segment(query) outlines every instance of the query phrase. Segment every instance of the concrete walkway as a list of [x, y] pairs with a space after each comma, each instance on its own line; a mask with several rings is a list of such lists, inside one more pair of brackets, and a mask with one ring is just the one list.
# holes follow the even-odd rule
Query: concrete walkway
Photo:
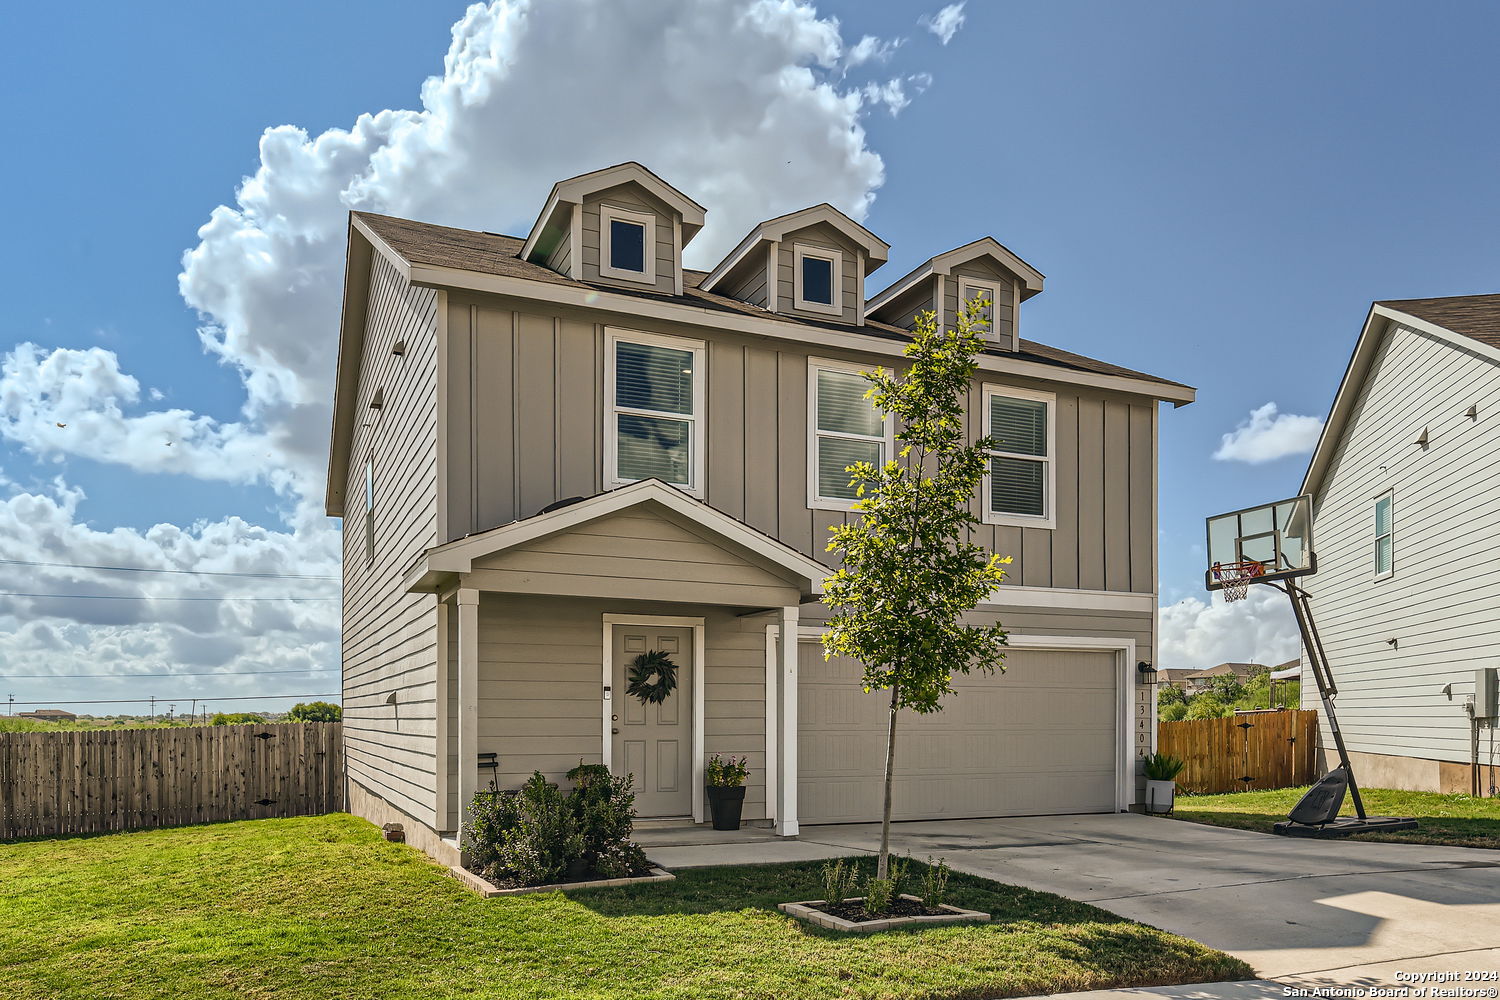
[[[943, 857], [955, 869], [1076, 899], [1200, 941], [1247, 960], [1280, 996], [1280, 984], [1308, 987], [1394, 985], [1395, 972], [1500, 970], [1500, 850], [1290, 839], [1131, 814], [900, 823], [893, 828], [893, 847], [916, 858]], [[876, 850], [879, 825], [805, 827], [799, 840], [729, 846], [651, 848], [650, 857], [669, 868], [719, 864], [808, 860]], [[1255, 997], [1250, 984], [1223, 984], [1231, 991], [1213, 995], [1201, 987], [1179, 987], [1172, 991], [1116, 991], [1105, 996]], [[1497, 983], [1462, 982], [1450, 985], [1493, 986]]]

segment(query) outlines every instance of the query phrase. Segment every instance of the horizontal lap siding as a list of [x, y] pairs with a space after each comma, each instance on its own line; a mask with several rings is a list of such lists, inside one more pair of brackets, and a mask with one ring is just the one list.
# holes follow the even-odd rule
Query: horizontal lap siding
[[[392, 266], [377, 253], [373, 262], [365, 346], [356, 405], [359, 413], [347, 476], [348, 506], [344, 537], [343, 691], [345, 749], [349, 776], [423, 822], [434, 822], [436, 669], [435, 664], [435, 600], [430, 596], [405, 594], [399, 586], [401, 575], [418, 553], [436, 542], [436, 292], [406, 287]], [[375, 556], [366, 562], [364, 521], [364, 463], [372, 454], [375, 468]], [[377, 389], [384, 395], [380, 411], [368, 407]], [[406, 341], [404, 356], [391, 353], [397, 340]]]
[[996, 289], [992, 310], [994, 329], [984, 331], [983, 336], [1009, 349], [1015, 349], [1015, 332], [1012, 279], [996, 268], [977, 260], [959, 266], [944, 282], [944, 310], [942, 323], [955, 326], [963, 303], [959, 299], [960, 278], [993, 283]]
[[[1462, 762], [1470, 760], [1469, 727], [1462, 705], [1472, 692], [1474, 671], [1500, 662], [1494, 624], [1500, 605], [1492, 558], [1500, 539], [1500, 365], [1423, 333], [1397, 326], [1386, 333], [1316, 500], [1314, 534], [1319, 572], [1306, 579], [1323, 644], [1339, 686], [1338, 717], [1350, 750]], [[1394, 575], [1374, 580], [1373, 504], [1391, 489], [1395, 520]], [[1304, 706], [1316, 707], [1316, 690], [1304, 688]], [[1425, 427], [1430, 441], [1426, 451], [1414, 443]], [[1463, 414], [1477, 404], [1477, 422]], [[1453, 684], [1451, 701], [1440, 689]], [[1325, 727], [1323, 744], [1332, 745]]]
[[581, 280], [638, 288], [642, 287], [641, 283], [603, 277], [600, 273], [602, 246], [600, 205], [605, 204], [635, 212], [650, 213], [656, 217], [655, 242], [656, 277], [654, 291], [670, 294], [675, 290], [676, 256], [673, 219], [675, 213], [664, 204], [633, 185], [623, 185], [585, 197], [582, 207], [582, 267]]
[[[777, 280], [778, 312], [825, 322], [831, 320], [855, 324], [858, 310], [858, 291], [861, 286], [858, 270], [860, 266], [859, 256], [862, 250], [831, 226], [821, 223], [806, 229], [787, 234], [779, 243], [778, 275]], [[842, 256], [840, 316], [812, 311], [800, 310], [795, 307], [795, 251], [798, 243], [810, 248], [838, 249]]]

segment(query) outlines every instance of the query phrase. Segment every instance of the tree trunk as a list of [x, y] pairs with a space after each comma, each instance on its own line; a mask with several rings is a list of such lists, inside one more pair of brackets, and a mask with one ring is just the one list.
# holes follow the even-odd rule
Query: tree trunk
[[896, 753], [896, 726], [898, 707], [898, 696], [899, 684], [892, 682], [889, 715], [888, 740], [885, 768], [883, 815], [880, 848], [878, 857], [876, 877], [881, 880], [888, 878], [893, 789], [893, 777]]

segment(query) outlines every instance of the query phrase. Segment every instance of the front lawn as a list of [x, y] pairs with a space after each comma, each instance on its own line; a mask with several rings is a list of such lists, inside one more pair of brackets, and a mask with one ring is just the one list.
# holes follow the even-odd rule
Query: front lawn
[[0, 994], [9, 1000], [138, 998], [572, 998], [974, 998], [1249, 978], [1248, 965], [1202, 945], [1060, 897], [955, 874], [950, 902], [994, 914], [993, 924], [852, 936], [808, 929], [774, 910], [777, 902], [819, 897], [819, 864], [800, 864], [685, 870], [676, 881], [585, 892], [479, 899], [410, 847], [385, 843], [373, 826], [345, 814], [0, 844]]
[[[1469, 795], [1377, 789], [1361, 789], [1367, 815], [1410, 816], [1420, 820], [1416, 830], [1358, 835], [1349, 839], [1500, 849], [1500, 798], [1474, 798]], [[1283, 819], [1307, 789], [1306, 787], [1212, 795], [1178, 796], [1173, 818], [1232, 828], [1270, 832], [1274, 823]], [[1355, 815], [1351, 799], [1346, 797], [1342, 815]]]

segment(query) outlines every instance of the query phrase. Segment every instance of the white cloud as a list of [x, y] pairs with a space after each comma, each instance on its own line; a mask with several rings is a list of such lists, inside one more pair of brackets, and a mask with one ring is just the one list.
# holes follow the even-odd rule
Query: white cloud
[[941, 44], [946, 46], [965, 22], [964, 1], [945, 6], [934, 15], [924, 18], [919, 22], [940, 40]]
[[1222, 461], [1240, 461], [1252, 464], [1260, 464], [1289, 456], [1309, 453], [1315, 448], [1323, 426], [1323, 419], [1319, 417], [1279, 413], [1276, 402], [1269, 402], [1255, 410], [1231, 432], [1224, 434], [1213, 458]]
[[1222, 662], [1257, 662], [1274, 665], [1299, 656], [1299, 638], [1294, 618], [1284, 594], [1266, 587], [1252, 586], [1244, 600], [1229, 604], [1216, 592], [1207, 603], [1197, 598], [1186, 598], [1159, 610], [1158, 666], [1165, 668], [1206, 668]]
[[[147, 532], [98, 532], [77, 523], [77, 491], [15, 493], [0, 508], [0, 539], [8, 518], [20, 533], [0, 553], [55, 561], [208, 567], [245, 561], [296, 573], [337, 563], [338, 537], [321, 513], [348, 209], [368, 210], [476, 229], [524, 233], [554, 180], [631, 158], [642, 161], [709, 208], [709, 224], [688, 250], [689, 264], [711, 264], [758, 221], [824, 200], [863, 220], [884, 178], [883, 160], [867, 145], [861, 118], [876, 106], [895, 114], [910, 101], [903, 78], [920, 93], [931, 79], [926, 73], [854, 81], [851, 71], [887, 63], [900, 43], [865, 37], [846, 47], [837, 22], [801, 0], [547, 0], [496, 0], [472, 5], [453, 27], [442, 73], [424, 81], [416, 108], [379, 110], [314, 136], [291, 124], [270, 128], [259, 139], [259, 163], [228, 204], [214, 208], [182, 262], [179, 292], [202, 319], [197, 341], [210, 355], [237, 371], [245, 392], [240, 418], [226, 422], [180, 409], [152, 409], [162, 394], [142, 387], [113, 352], [102, 349], [48, 351], [23, 343], [6, 357], [0, 377], [0, 434], [41, 459], [87, 458], [136, 470], [273, 486], [294, 504], [284, 533], [230, 519], [183, 528], [161, 524]], [[18, 600], [0, 604], [0, 663], [49, 652], [48, 664], [129, 662], [169, 665], [294, 662], [318, 649], [321, 662], [336, 662], [337, 612], [324, 605]], [[148, 592], [153, 585], [96, 574], [37, 575], [35, 592]], [[960, 5], [939, 14], [932, 30], [946, 41], [962, 20]], [[38, 631], [40, 620], [72, 622]]]

